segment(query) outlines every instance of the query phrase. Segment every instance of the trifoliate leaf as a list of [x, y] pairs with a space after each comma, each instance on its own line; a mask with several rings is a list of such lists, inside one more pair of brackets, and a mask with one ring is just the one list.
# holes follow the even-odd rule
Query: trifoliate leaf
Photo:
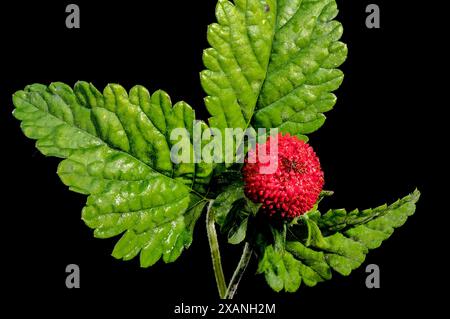
[[[319, 225], [325, 225], [329, 228], [323, 228], [329, 232], [331, 221], [339, 221], [339, 226], [343, 221], [345, 225], [337, 232], [324, 236], [315, 221], [317, 219], [307, 219], [307, 223], [293, 225], [289, 231], [290, 235], [283, 249], [276, 248], [276, 243], [268, 243], [262, 248], [263, 253], [259, 262], [259, 273], [264, 273], [268, 284], [276, 291], [284, 290], [290, 292], [297, 290], [302, 281], [308, 286], [313, 286], [319, 282], [331, 279], [331, 269], [346, 276], [363, 263], [369, 250], [376, 248], [393, 233], [394, 229], [403, 225], [408, 217], [415, 212], [415, 204], [419, 198], [420, 194], [417, 190], [393, 204], [383, 206], [371, 211], [376, 213], [369, 214], [367, 209], [362, 215], [355, 214], [349, 215], [347, 219], [342, 219], [342, 211], [339, 210], [334, 219], [332, 211], [319, 218]], [[296, 236], [296, 233], [301, 233], [305, 231], [312, 233], [302, 239]], [[368, 219], [360, 219], [363, 217], [372, 216]], [[294, 229], [304, 226], [303, 230]]]
[[278, 128], [283, 132], [287, 132], [301, 137], [318, 129], [325, 120], [323, 113], [330, 110], [336, 102], [336, 98], [331, 92], [337, 89], [342, 82], [343, 74], [337, 68], [346, 58], [347, 50], [346, 45], [338, 41], [342, 33], [342, 25], [333, 20], [338, 12], [335, 0], [290, 1], [286, 0], [236, 0], [232, 3], [224, 0], [219, 0], [216, 11], [218, 23], [210, 25], [208, 29], [208, 40], [212, 48], [205, 50], [203, 58], [206, 69], [201, 75], [202, 86], [208, 95], [204, 101], [211, 115], [210, 126], [219, 128], [223, 131], [227, 128], [248, 128], [250, 124], [255, 128]]
[[[58, 174], [63, 182], [73, 191], [89, 195], [81, 216], [87, 225], [95, 230], [94, 235], [100, 238], [108, 238], [124, 233], [112, 252], [114, 257], [128, 260], [140, 253], [141, 265], [145, 267], [152, 265], [162, 257], [165, 262], [173, 262], [192, 241], [193, 227], [206, 202], [195, 190], [203, 190], [211, 175], [213, 165], [202, 163], [196, 164], [191, 160], [174, 164], [171, 159], [171, 147], [177, 143], [186, 146], [192, 159], [193, 154], [192, 139], [194, 112], [186, 103], [180, 102], [172, 107], [170, 100], [166, 93], [158, 91], [151, 95], [145, 88], [138, 86], [131, 89], [129, 94], [117, 84], [108, 85], [102, 94], [91, 84], [79, 81], [73, 90], [63, 83], [54, 83], [47, 87], [39, 84], [32, 85], [14, 95], [13, 100], [16, 107], [13, 115], [22, 122], [21, 126], [25, 136], [37, 140], [36, 146], [44, 155], [65, 158], [58, 167]], [[170, 140], [171, 130], [176, 127], [185, 128], [185, 132], [175, 140]], [[202, 130], [206, 125], [200, 123]]]

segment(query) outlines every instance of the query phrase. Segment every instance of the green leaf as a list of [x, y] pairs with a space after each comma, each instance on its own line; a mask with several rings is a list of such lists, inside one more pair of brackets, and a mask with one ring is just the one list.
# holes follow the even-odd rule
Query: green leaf
[[[255, 215], [254, 210], [257, 205], [256, 205], [246, 198], [243, 197], [236, 200], [231, 204], [230, 208], [226, 208], [226, 215], [221, 225], [221, 233], [227, 234], [228, 243], [233, 244], [238, 244], [242, 242], [246, 238], [247, 234], [247, 229], [252, 217]], [[221, 222], [221, 219], [218, 220]]]
[[294, 258], [290, 253], [283, 251], [278, 251], [271, 245], [265, 248], [264, 254], [258, 265], [258, 273], [264, 273], [267, 282], [272, 289], [278, 292], [284, 289], [289, 292], [295, 292], [299, 287], [301, 283], [300, 268], [300, 262]]
[[274, 28], [276, 20], [276, 0], [237, 0], [232, 3], [225, 0], [219, 0], [216, 9], [216, 15], [218, 22], [209, 26], [207, 34], [208, 42], [212, 47], [204, 51], [203, 60], [207, 69], [201, 73], [202, 86], [208, 95], [205, 99], [206, 106], [211, 115], [210, 125], [219, 129], [232, 128], [247, 128], [252, 116], [266, 74], [272, 46]]
[[[376, 213], [368, 214], [366, 210], [363, 216], [371, 215], [371, 219], [360, 219], [358, 215], [351, 215], [346, 221], [346, 227], [327, 236], [323, 236], [314, 219], [307, 219], [306, 223], [294, 225], [289, 229], [290, 235], [285, 245], [284, 249], [276, 248], [276, 243], [269, 243], [263, 244], [263, 254], [259, 262], [259, 273], [264, 273], [268, 284], [276, 291], [284, 290], [290, 292], [297, 290], [302, 281], [306, 286], [313, 286], [319, 282], [331, 279], [331, 269], [346, 276], [363, 263], [369, 250], [379, 247], [381, 243], [392, 235], [394, 229], [403, 225], [408, 217], [414, 213], [416, 203], [421, 196], [418, 190], [391, 205], [376, 209]], [[321, 217], [325, 219], [330, 227], [331, 220], [342, 221], [341, 217], [342, 213], [338, 212], [339, 219], [331, 218], [332, 214], [328, 213]], [[296, 229], [303, 225], [309, 234], [304, 238], [300, 238], [295, 234], [303, 232]]]
[[[208, 96], [204, 100], [210, 115], [210, 126], [219, 128], [224, 132], [225, 128], [247, 128], [251, 125], [255, 128], [272, 128], [277, 127], [283, 132], [288, 132], [301, 137], [318, 129], [325, 120], [323, 113], [330, 110], [336, 102], [336, 98], [331, 92], [338, 88], [343, 78], [342, 72], [336, 69], [346, 58], [347, 50], [346, 45], [338, 41], [342, 33], [342, 25], [333, 20], [338, 11], [334, 0], [311, 0], [307, 1], [275, 0], [235, 0], [234, 4], [229, 1], [219, 0], [216, 11], [218, 23], [211, 24], [208, 29], [208, 41], [212, 47], [204, 51], [203, 60], [207, 69], [201, 73], [202, 85]], [[240, 143], [239, 137], [235, 142]]]
[[338, 22], [333, 20], [338, 13], [336, 2], [332, 0], [314, 0], [304, 1], [278, 0], [277, 18], [270, 60], [265, 81], [260, 94], [252, 123], [255, 128], [263, 127], [268, 128], [277, 127], [283, 132], [295, 135], [308, 134], [313, 132], [322, 126], [325, 120], [323, 113], [331, 110], [336, 102], [336, 96], [330, 93], [339, 87], [343, 79], [343, 73], [337, 69], [346, 59], [347, 51], [346, 45], [339, 41], [343, 31], [342, 25]]
[[[325, 254], [320, 251], [316, 251], [312, 249], [307, 247], [299, 242], [290, 241], [286, 243], [286, 250], [290, 253], [307, 267], [308, 267], [317, 274], [324, 280], [328, 280], [332, 278], [331, 270], [325, 258]], [[318, 282], [323, 280], [317, 280]]]
[[[101, 94], [93, 85], [79, 81], [73, 90], [65, 84], [53, 83], [48, 86], [36, 84], [14, 94], [13, 100], [15, 105], [14, 117], [22, 121], [21, 128], [27, 137], [37, 140], [36, 146], [44, 155], [65, 158], [58, 166], [58, 174], [63, 182], [72, 190], [89, 196], [81, 216], [89, 227], [95, 229], [94, 235], [102, 239], [125, 233], [114, 248], [113, 257], [129, 260], [140, 253], [142, 267], [149, 267], [162, 257], [165, 262], [172, 262], [191, 244], [194, 225], [205, 204], [200, 193], [209, 181], [213, 166], [203, 163], [195, 164], [191, 160], [172, 164], [170, 148], [177, 143], [186, 146], [193, 158], [192, 137], [194, 112], [184, 101], [173, 105], [165, 92], [158, 91], [151, 95], [146, 89], [140, 86], [133, 87], [128, 94], [120, 85], [108, 85]], [[173, 141], [169, 138], [172, 130], [177, 127], [186, 128], [184, 135]], [[206, 129], [206, 124], [199, 123], [202, 129]]]
[[317, 225], [316, 222], [311, 219], [307, 218], [305, 218], [305, 223], [307, 227], [307, 234], [308, 234], [305, 245], [308, 246], [312, 245], [317, 247], [326, 246], [325, 241], [322, 235], [321, 231]]
[[[357, 209], [348, 212], [344, 209], [332, 209], [318, 219], [317, 223], [324, 233], [332, 233], [338, 231], [345, 231], [345, 230], [360, 224], [366, 224], [370, 221], [378, 217], [380, 217], [391, 211], [400, 210], [400, 219], [396, 221], [392, 221], [396, 227], [401, 226], [406, 220], [407, 215], [403, 213], [402, 209], [406, 210], [412, 213], [414, 211], [411, 206], [420, 198], [420, 191], [416, 190], [413, 193], [398, 201], [389, 206], [385, 205], [370, 209], [366, 209], [361, 211]], [[387, 230], [389, 233], [389, 229], [387, 226]], [[361, 230], [365, 228], [360, 228]]]
[[213, 215], [216, 222], [220, 227], [221, 233], [227, 233], [229, 243], [234, 244], [239, 244], [245, 239], [249, 218], [256, 215], [260, 207], [260, 204], [256, 204], [249, 200], [244, 194], [243, 183], [241, 179], [235, 181], [231, 184], [226, 186], [213, 202], [209, 212]]
[[235, 245], [239, 244], [244, 241], [245, 238], [247, 233], [247, 228], [249, 219], [248, 216], [247, 217], [241, 220], [240, 223], [233, 225], [230, 230], [228, 234], [228, 242]]
[[245, 198], [241, 198], [237, 200], [231, 205], [231, 208], [227, 214], [223, 223], [221, 226], [221, 232], [227, 233], [225, 232], [227, 232], [237, 224], [241, 224], [243, 220], [248, 218], [249, 214], [245, 211], [246, 200]]
[[229, 213], [232, 209], [233, 205], [239, 200], [245, 198], [243, 187], [243, 182], [239, 181], [228, 186], [220, 193], [214, 201], [210, 209], [210, 211], [214, 216], [216, 223], [222, 228], [224, 225], [226, 220]]
[[[235, 150], [244, 140], [244, 131], [249, 127], [266, 74], [270, 56], [274, 29], [276, 21], [276, 0], [235, 0], [234, 4], [225, 0], [219, 0], [216, 9], [217, 23], [212, 24], [208, 27], [207, 38], [211, 47], [204, 51], [203, 60], [206, 70], [202, 71], [200, 76], [203, 89], [208, 95], [205, 99], [205, 104], [211, 116], [209, 120], [210, 126], [219, 129], [222, 135], [223, 145], [230, 145], [234, 147], [223, 147], [223, 154], [227, 164], [229, 160], [236, 161]], [[227, 135], [226, 128], [236, 129], [233, 136]]]

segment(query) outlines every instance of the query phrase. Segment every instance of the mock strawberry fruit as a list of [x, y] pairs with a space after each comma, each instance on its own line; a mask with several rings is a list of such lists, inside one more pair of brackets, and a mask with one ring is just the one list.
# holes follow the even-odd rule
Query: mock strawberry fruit
[[[311, 146], [294, 136], [277, 134], [277, 136], [269, 137], [266, 142], [249, 151], [248, 155], [243, 168], [243, 176], [245, 184], [245, 193], [247, 197], [256, 203], [262, 203], [261, 209], [271, 215], [278, 214], [284, 218], [292, 218], [297, 217], [307, 212], [315, 205], [322, 190], [324, 182], [324, 175], [319, 160]], [[269, 165], [274, 165], [270, 172]]]

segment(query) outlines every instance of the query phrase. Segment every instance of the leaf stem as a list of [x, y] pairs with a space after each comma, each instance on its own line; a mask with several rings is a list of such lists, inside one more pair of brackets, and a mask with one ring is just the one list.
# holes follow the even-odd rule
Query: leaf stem
[[222, 267], [219, 246], [215, 224], [214, 216], [211, 212], [211, 207], [214, 201], [215, 200], [211, 200], [208, 206], [206, 216], [206, 226], [211, 255], [213, 267], [214, 272], [217, 286], [220, 298], [224, 299], [227, 292], [227, 287]]
[[253, 252], [253, 250], [248, 242], [245, 244], [241, 258], [235, 271], [230, 282], [227, 290], [224, 299], [233, 299], [234, 296], [236, 292], [241, 279], [242, 279], [244, 273], [251, 259]]

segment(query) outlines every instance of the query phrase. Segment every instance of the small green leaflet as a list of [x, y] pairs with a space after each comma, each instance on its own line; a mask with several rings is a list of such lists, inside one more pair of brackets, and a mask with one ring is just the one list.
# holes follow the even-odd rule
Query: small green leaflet
[[[276, 291], [284, 290], [290, 292], [295, 292], [300, 286], [302, 282], [308, 286], [314, 286], [319, 282], [331, 279], [331, 269], [346, 276], [363, 263], [368, 250], [379, 247], [383, 241], [391, 236], [395, 228], [402, 226], [415, 210], [415, 205], [421, 194], [417, 191], [388, 206], [382, 206], [372, 210], [366, 210], [362, 215], [365, 219], [359, 219], [350, 213], [344, 218], [340, 212], [338, 219], [332, 211], [322, 216], [316, 216], [307, 222], [315, 224], [318, 217], [318, 225], [327, 226], [321, 229], [327, 230], [339, 225], [340, 231], [323, 237], [317, 225], [312, 235], [313, 239], [309, 240], [309, 246], [295, 235], [297, 225], [288, 230], [292, 236], [288, 236], [285, 246], [280, 248], [273, 244], [266, 245], [259, 262], [258, 272], [263, 273], [270, 287]], [[342, 227], [344, 219], [347, 227]], [[370, 214], [371, 218], [367, 219]]]
[[[191, 244], [193, 228], [206, 202], [200, 194], [208, 184], [213, 167], [206, 163], [193, 164], [187, 163], [173, 164], [170, 157], [170, 147], [175, 141], [170, 141], [170, 130], [175, 127], [183, 127], [191, 134], [195, 112], [183, 101], [172, 106], [168, 95], [160, 90], [151, 95], [144, 87], [134, 86], [128, 94], [121, 86], [114, 84], [108, 85], [102, 94], [92, 85], [85, 82], [78, 82], [73, 90], [63, 83], [53, 83], [48, 86], [33, 84], [14, 94], [13, 100], [15, 107], [14, 116], [22, 121], [21, 128], [27, 137], [37, 140], [36, 146], [44, 155], [64, 158], [58, 168], [58, 174], [63, 182], [73, 191], [89, 195], [81, 216], [88, 226], [95, 229], [95, 237], [106, 238], [124, 234], [113, 250], [113, 257], [129, 260], [139, 254], [142, 268], [150, 266], [162, 257], [165, 262], [172, 262]], [[182, 140], [192, 145], [192, 139]], [[204, 122], [201, 129], [206, 129]]]
[[212, 205], [210, 209], [211, 212], [214, 216], [216, 223], [221, 227], [223, 227], [228, 216], [232, 208], [234, 203], [239, 200], [245, 198], [243, 186], [243, 181], [239, 181], [225, 187], [222, 192], [217, 196]]
[[347, 46], [339, 41], [343, 30], [340, 23], [333, 20], [338, 12], [335, 0], [235, 0], [234, 4], [229, 1], [219, 0], [216, 11], [218, 23], [210, 25], [208, 29], [208, 40], [212, 48], [205, 50], [203, 58], [207, 70], [201, 73], [202, 86], [208, 95], [205, 99], [205, 103], [211, 115], [210, 125], [223, 130], [228, 127], [245, 129], [251, 126], [255, 128], [278, 128], [283, 132], [293, 134], [305, 139], [305, 135], [313, 132], [323, 125], [325, 118], [323, 113], [330, 110], [336, 102], [336, 97], [331, 92], [339, 87], [343, 79], [343, 73], [337, 69], [344, 61], [347, 55]]
[[260, 206], [260, 204], [255, 204], [245, 197], [242, 181], [238, 181], [226, 187], [217, 197], [214, 201], [210, 209], [210, 213], [213, 214], [215, 221], [220, 227], [221, 233], [227, 234], [228, 243], [233, 244], [239, 244], [246, 239], [249, 222], [257, 213]]

